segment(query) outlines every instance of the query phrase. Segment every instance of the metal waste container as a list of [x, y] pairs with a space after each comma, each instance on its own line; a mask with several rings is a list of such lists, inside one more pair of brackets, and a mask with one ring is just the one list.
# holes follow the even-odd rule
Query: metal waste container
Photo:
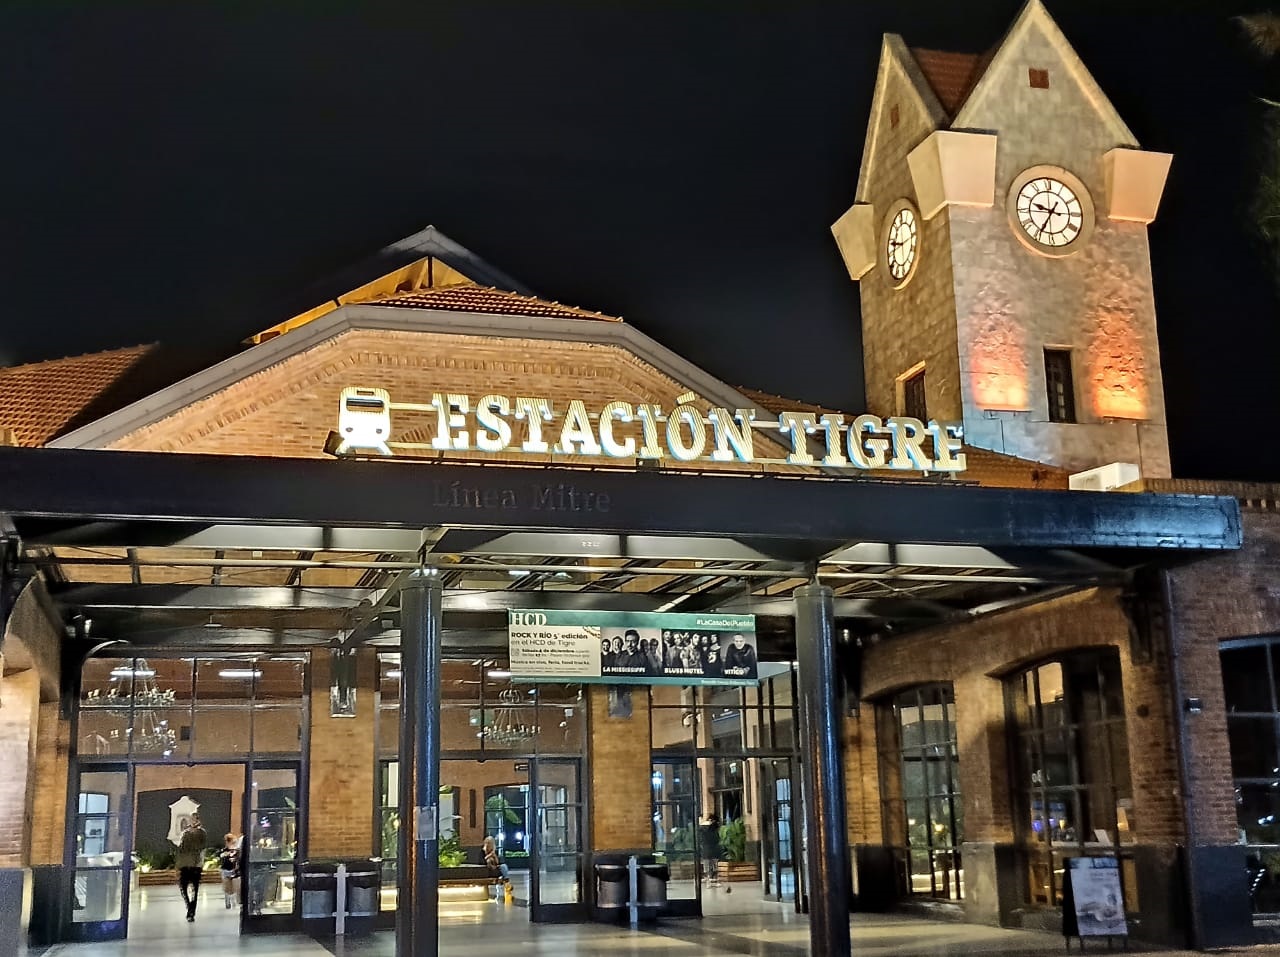
[[366, 859], [346, 862], [346, 913], [348, 918], [371, 918], [377, 916], [380, 906], [380, 895], [381, 877], [379, 868], [373, 861]]
[[296, 888], [300, 903], [301, 920], [308, 921], [326, 919], [330, 921], [334, 919], [336, 907], [336, 864], [304, 862], [297, 866]]
[[666, 906], [668, 898], [668, 882], [670, 878], [669, 865], [662, 863], [644, 863], [639, 865], [638, 882], [638, 903], [645, 908], [660, 908]]
[[629, 893], [629, 880], [628, 869], [625, 865], [596, 863], [595, 868], [597, 884], [596, 906], [601, 909], [615, 909], [627, 907]]

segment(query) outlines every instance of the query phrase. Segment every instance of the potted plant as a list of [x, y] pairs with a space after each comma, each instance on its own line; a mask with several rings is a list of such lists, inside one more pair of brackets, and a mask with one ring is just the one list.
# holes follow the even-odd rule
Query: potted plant
[[719, 879], [727, 882], [760, 880], [759, 860], [747, 860], [747, 845], [745, 821], [740, 818], [722, 825], [719, 830], [721, 858], [717, 866]]

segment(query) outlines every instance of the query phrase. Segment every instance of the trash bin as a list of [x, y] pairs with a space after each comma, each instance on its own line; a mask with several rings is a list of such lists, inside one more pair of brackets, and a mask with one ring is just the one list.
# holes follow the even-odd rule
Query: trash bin
[[669, 865], [660, 863], [645, 863], [639, 865], [638, 884], [639, 905], [648, 908], [660, 908], [666, 906], [668, 898], [668, 883], [670, 875]]
[[372, 860], [365, 859], [346, 862], [346, 913], [348, 918], [371, 918], [378, 915], [380, 907], [380, 897], [381, 877], [379, 867]]
[[629, 893], [629, 880], [628, 869], [625, 865], [596, 863], [595, 868], [597, 883], [596, 906], [601, 909], [615, 909], [627, 907]]
[[296, 888], [300, 902], [301, 920], [306, 921], [326, 919], [332, 921], [335, 915], [336, 905], [336, 864], [304, 862], [297, 866]]

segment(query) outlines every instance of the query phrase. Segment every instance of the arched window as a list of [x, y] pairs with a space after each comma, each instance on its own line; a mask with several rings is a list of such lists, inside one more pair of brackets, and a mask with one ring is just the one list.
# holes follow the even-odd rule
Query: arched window
[[1280, 636], [1223, 642], [1220, 650], [1231, 760], [1240, 843], [1246, 845], [1251, 903], [1255, 913], [1280, 914], [1280, 728], [1280, 684]]
[[884, 715], [891, 720], [888, 727], [882, 726], [882, 797], [887, 839], [905, 858], [908, 893], [958, 901], [963, 897], [963, 876], [959, 850], [963, 837], [963, 810], [959, 788], [954, 695], [951, 683], [915, 687], [897, 695]]
[[1027, 870], [1029, 899], [1032, 904], [1055, 906], [1061, 904], [1064, 858], [1085, 854], [1114, 855], [1119, 844], [1129, 842], [1132, 826], [1132, 797], [1119, 656], [1115, 648], [1081, 653], [1046, 662], [1009, 677], [1006, 686], [1008, 713], [1014, 753], [1014, 792], [1018, 801], [1017, 837]]

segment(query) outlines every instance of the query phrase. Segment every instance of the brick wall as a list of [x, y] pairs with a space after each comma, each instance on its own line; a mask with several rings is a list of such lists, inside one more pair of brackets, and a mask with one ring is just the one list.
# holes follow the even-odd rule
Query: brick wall
[[[326, 458], [322, 450], [329, 431], [336, 428], [340, 393], [345, 386], [362, 385], [387, 389], [394, 402], [428, 404], [434, 392], [467, 394], [475, 399], [487, 393], [547, 397], [562, 412], [571, 400], [657, 402], [668, 412], [687, 388], [619, 347], [586, 343], [375, 330], [348, 331], [236, 383], [112, 444], [121, 449]], [[396, 411], [392, 421], [392, 441], [425, 442], [435, 433], [435, 413]], [[784, 457], [783, 446], [756, 431], [757, 456]], [[552, 456], [482, 454], [486, 460], [535, 462]], [[438, 454], [429, 449], [415, 453], [432, 458], [475, 458], [477, 452]], [[524, 427], [512, 420], [516, 442], [524, 438]], [[635, 424], [617, 436], [640, 435]], [[571, 462], [582, 457], [556, 456], [556, 462]], [[681, 467], [681, 463], [668, 459], [666, 467]]]
[[1194, 817], [1194, 838], [1197, 844], [1233, 844], [1238, 836], [1219, 649], [1220, 640], [1280, 634], [1280, 587], [1276, 584], [1280, 570], [1280, 516], [1273, 512], [1247, 509], [1242, 511], [1244, 548], [1169, 570], [1173, 645], [1179, 657], [1181, 679], [1180, 698], [1199, 697], [1204, 705], [1202, 713], [1185, 717], [1188, 770]]
[[[1180, 840], [1183, 831], [1178, 767], [1170, 701], [1167, 656], [1159, 652], [1148, 662], [1135, 662], [1130, 655], [1129, 624], [1116, 589], [1092, 589], [1035, 606], [944, 629], [931, 630], [874, 644], [864, 652], [863, 697], [882, 700], [893, 692], [912, 685], [931, 682], [952, 682], [955, 691], [960, 783], [965, 813], [965, 842], [1008, 842], [1014, 838], [1002, 676], [1038, 660], [1081, 648], [1116, 647], [1121, 660], [1136, 828], [1133, 836], [1139, 844], [1171, 844]], [[851, 775], [850, 805], [868, 807], [876, 797], [873, 775]], [[874, 819], [865, 815], [856, 840], [875, 844]], [[863, 730], [868, 720], [860, 716]]]
[[330, 718], [330, 660], [328, 654], [323, 651], [312, 656], [311, 674], [312, 692], [309, 766], [308, 853], [310, 857], [368, 857], [373, 847], [373, 825], [375, 786], [374, 696], [371, 690], [376, 683], [376, 654], [372, 650], [359, 654], [357, 668], [357, 715], [353, 718]]
[[650, 738], [648, 697], [643, 686], [632, 690], [632, 714], [630, 718], [617, 718], [608, 716], [607, 687], [594, 685], [588, 688], [591, 712], [591, 729], [589, 742], [591, 786], [591, 830], [592, 848], [596, 850], [649, 848], [652, 840]]
[[66, 820], [70, 746], [71, 742], [71, 722], [60, 717], [58, 702], [43, 703], [39, 706], [35, 782], [36, 796], [32, 814], [31, 863], [35, 865], [62, 864], [66, 835]]
[[[961, 414], [949, 219], [945, 211], [927, 221], [919, 220], [918, 263], [907, 285], [896, 289], [880, 254], [874, 267], [859, 282], [862, 311], [863, 360], [867, 408], [879, 415], [897, 414], [897, 378], [920, 362], [926, 363], [926, 401], [930, 417], [959, 422]], [[877, 250], [884, 250], [885, 226], [892, 204], [901, 199], [918, 201], [905, 157], [937, 128], [900, 64], [893, 58], [886, 66], [884, 102], [874, 140], [875, 155], [865, 183], [859, 183], [859, 199], [874, 204]]]
[[36, 738], [38, 727], [39, 701], [39, 677], [33, 669], [4, 676], [0, 681], [0, 773], [0, 867], [21, 867], [30, 863], [30, 847], [33, 801], [35, 793]]

